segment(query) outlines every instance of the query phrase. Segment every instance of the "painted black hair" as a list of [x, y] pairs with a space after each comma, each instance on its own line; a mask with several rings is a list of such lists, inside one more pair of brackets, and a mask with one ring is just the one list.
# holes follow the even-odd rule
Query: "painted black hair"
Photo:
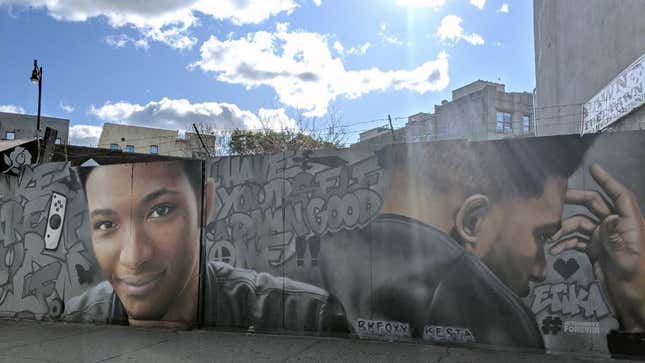
[[467, 194], [482, 193], [498, 199], [513, 197], [538, 197], [542, 195], [547, 178], [553, 176], [568, 179], [581, 165], [588, 149], [595, 138], [591, 136], [566, 135], [558, 136], [508, 139], [493, 141], [471, 142], [461, 140], [389, 145], [379, 152], [379, 161], [384, 168], [391, 170], [405, 168], [408, 178], [414, 178], [439, 191], [444, 191], [456, 188], [463, 189]]
[[[180, 160], [176, 161], [162, 161], [159, 163], [166, 163], [170, 167], [174, 164], [180, 167], [184, 176], [186, 177], [189, 182], [194, 193], [199, 196], [202, 191], [202, 182], [201, 161], [197, 160]], [[96, 166], [94, 167], [80, 167], [76, 168], [78, 177], [84, 190], [86, 189], [86, 182], [90, 175], [96, 168], [100, 168], [102, 166]]]

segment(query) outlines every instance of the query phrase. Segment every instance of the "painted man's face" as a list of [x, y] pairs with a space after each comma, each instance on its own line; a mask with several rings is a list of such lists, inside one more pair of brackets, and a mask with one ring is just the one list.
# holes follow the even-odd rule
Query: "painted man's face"
[[479, 243], [489, 247], [481, 255], [483, 262], [509, 287], [520, 296], [526, 296], [529, 292], [529, 281], [540, 281], [544, 279], [546, 267], [545, 250], [544, 245], [549, 239], [560, 227], [566, 189], [566, 180], [562, 178], [549, 177], [546, 181], [543, 195], [536, 198], [516, 198], [500, 202], [493, 206], [490, 218], [481, 234]]
[[91, 172], [86, 182], [86, 190], [92, 230], [92, 242], [95, 254], [105, 276], [112, 285], [131, 318], [143, 320], [151, 319], [160, 320], [192, 280], [198, 278], [198, 263], [199, 227], [198, 200], [180, 164], [175, 162], [158, 162], [152, 163], [108, 166], [100, 167]]

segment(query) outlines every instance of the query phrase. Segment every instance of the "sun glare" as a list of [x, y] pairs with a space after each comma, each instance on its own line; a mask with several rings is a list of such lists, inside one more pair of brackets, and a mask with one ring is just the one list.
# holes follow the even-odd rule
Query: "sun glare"
[[445, 0], [396, 0], [396, 5], [404, 7], [429, 8], [437, 8], [441, 7], [445, 4]]

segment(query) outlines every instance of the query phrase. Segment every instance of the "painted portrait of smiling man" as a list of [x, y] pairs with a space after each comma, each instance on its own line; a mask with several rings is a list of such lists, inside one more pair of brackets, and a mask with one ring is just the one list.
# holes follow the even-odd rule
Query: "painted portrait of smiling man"
[[[79, 174], [85, 187], [90, 222], [92, 246], [94, 254], [106, 280], [74, 301], [75, 305], [72, 310], [98, 316], [107, 315], [109, 321], [133, 324], [138, 324], [148, 321], [162, 321], [168, 323], [189, 324], [196, 321], [199, 283], [199, 267], [200, 219], [202, 187], [200, 162], [156, 162], [152, 163], [124, 164], [79, 169]], [[211, 190], [207, 187], [205, 191], [207, 199]]]
[[[69, 301], [67, 313], [82, 320], [106, 320], [110, 323], [188, 327], [203, 323], [208, 326], [219, 325], [245, 329], [285, 329], [320, 332], [327, 330], [347, 331], [344, 309], [337, 300], [322, 289], [305, 283], [252, 270], [237, 268], [220, 261], [207, 261], [200, 271], [200, 246], [203, 214], [206, 221], [217, 206], [214, 202], [215, 179], [209, 178], [202, 180], [202, 166], [200, 161], [167, 161], [147, 163], [110, 165], [91, 168], [79, 168], [78, 173], [85, 190], [91, 231], [91, 246], [105, 280]], [[204, 304], [200, 314], [198, 307], [200, 287]], [[292, 313], [284, 315], [287, 305]]]

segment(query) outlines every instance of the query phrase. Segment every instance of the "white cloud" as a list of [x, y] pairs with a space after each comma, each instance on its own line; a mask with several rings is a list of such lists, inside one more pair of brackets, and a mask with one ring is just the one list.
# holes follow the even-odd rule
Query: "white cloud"
[[338, 41], [335, 41], [332, 46], [335, 51], [339, 54], [342, 55], [348, 54], [349, 55], [364, 55], [371, 46], [371, 42], [366, 42], [363, 44], [359, 46], [350, 48], [346, 50], [345, 51], [345, 47]]
[[111, 46], [117, 48], [121, 48], [131, 43], [138, 48], [148, 49], [149, 47], [148, 38], [143, 37], [136, 39], [125, 34], [119, 34], [117, 35], [109, 35], [105, 37], [106, 43]]
[[496, 42], [495, 42], [492, 44], [496, 47], [500, 47], [503, 46], [503, 43], [498, 41]]
[[82, 22], [95, 17], [104, 16], [110, 25], [116, 28], [127, 26], [132, 26], [138, 29], [144, 38], [165, 43], [172, 47], [180, 49], [190, 48], [196, 44], [197, 39], [191, 36], [189, 29], [198, 24], [197, 14], [211, 17], [218, 20], [227, 20], [237, 25], [250, 24], [258, 24], [271, 17], [281, 13], [289, 14], [299, 6], [294, 0], [157, 0], [111, 0], [0, 0], [0, 5], [37, 8], [45, 8], [49, 15], [57, 20]]
[[91, 106], [89, 113], [103, 121], [174, 130], [186, 130], [192, 128], [192, 123], [204, 123], [210, 125], [219, 130], [246, 129], [261, 129], [266, 128], [277, 129], [294, 129], [298, 127], [296, 121], [287, 116], [284, 109], [260, 109], [257, 114], [246, 110], [241, 110], [238, 106], [233, 104], [212, 102], [193, 103], [185, 99], [175, 99], [163, 98], [158, 101], [152, 101], [144, 105], [134, 104], [122, 101], [114, 103], [109, 101], [100, 107]]
[[333, 45], [334, 51], [335, 49], [337, 53], [342, 55], [343, 53], [344, 55], [344, 47], [339, 41], [335, 41]]
[[69, 114], [70, 113], [74, 112], [75, 108], [71, 105], [64, 104], [61, 100], [59, 103], [59, 106], [64, 112]]
[[367, 42], [358, 47], [353, 47], [348, 50], [347, 49], [347, 54], [354, 55], [364, 55], [371, 46], [371, 42]]
[[0, 112], [13, 113], [19, 114], [23, 114], [26, 112], [25, 111], [22, 107], [14, 105], [0, 105]]
[[87, 146], [97, 146], [99, 138], [101, 133], [102, 127], [90, 125], [74, 125], [69, 128], [69, 140], [70, 144], [74, 145]]
[[297, 121], [288, 116], [284, 108], [274, 109], [268, 109], [260, 108], [258, 111], [258, 117], [261, 124], [263, 128], [269, 128], [277, 130], [286, 129], [290, 130], [294, 130], [299, 129], [299, 124], [298, 126]]
[[503, 3], [497, 11], [498, 12], [505, 13], [509, 13], [510, 9], [509, 4], [505, 3]]
[[445, 5], [445, 0], [396, 0], [396, 5], [403, 7], [425, 8], [438, 9]]
[[486, 0], [470, 0], [470, 4], [480, 9], [481, 10], [483, 10], [484, 6], [485, 6]]
[[317, 6], [321, 6], [322, 2], [322, 0], [313, 0], [314, 4]]
[[221, 40], [213, 36], [201, 46], [201, 59], [190, 66], [214, 73], [219, 81], [242, 85], [249, 89], [261, 86], [271, 87], [276, 93], [280, 102], [285, 105], [303, 110], [306, 116], [321, 116], [326, 114], [329, 103], [341, 96], [350, 99], [354, 99], [370, 92], [392, 90], [410, 90], [420, 93], [445, 89], [449, 82], [447, 53], [440, 53], [436, 59], [428, 61], [414, 69], [385, 71], [376, 68], [357, 70], [346, 70], [341, 58], [333, 57], [327, 36], [316, 33], [298, 31], [290, 32], [284, 27], [279, 27], [274, 33], [259, 31], [238, 39]]
[[461, 25], [463, 19], [455, 15], [447, 15], [442, 20], [435, 34], [441, 41], [455, 44], [462, 40], [463, 40], [473, 45], [480, 45], [484, 44], [484, 40], [482, 36], [475, 33], [465, 34], [462, 26]]
[[382, 42], [389, 45], [403, 45], [403, 42], [395, 36], [390, 34], [388, 34], [388, 30], [389, 26], [387, 23], [381, 23], [378, 35]]
[[110, 35], [105, 37], [105, 40], [107, 44], [113, 47], [120, 48], [125, 47], [123, 46], [127, 45], [129, 41], [132, 39], [125, 34], [121, 34], [119, 35]]

